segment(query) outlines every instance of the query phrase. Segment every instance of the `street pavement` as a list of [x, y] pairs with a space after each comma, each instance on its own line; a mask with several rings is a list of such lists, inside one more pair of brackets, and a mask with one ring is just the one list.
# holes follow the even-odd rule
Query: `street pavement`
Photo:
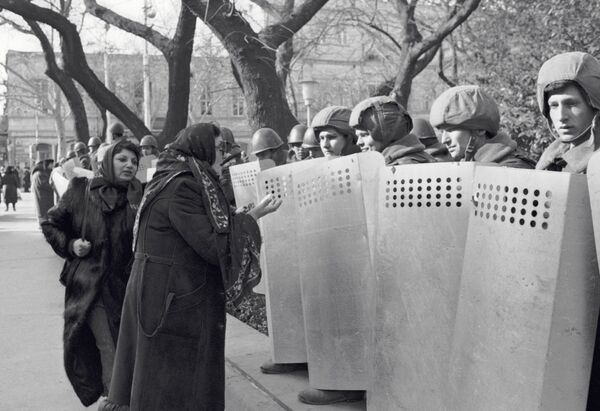
[[[4, 211], [5, 203], [0, 204], [0, 411], [70, 411], [85, 409], [75, 395], [65, 374], [62, 362], [62, 318], [64, 291], [58, 280], [62, 262], [46, 242], [38, 226], [32, 193], [22, 193], [23, 199], [17, 203], [17, 211]], [[97, 409], [95, 404], [88, 409]]]

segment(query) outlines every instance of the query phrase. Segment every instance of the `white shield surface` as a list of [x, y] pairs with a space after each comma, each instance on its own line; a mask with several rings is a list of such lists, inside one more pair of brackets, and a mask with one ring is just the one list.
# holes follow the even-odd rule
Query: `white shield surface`
[[263, 238], [263, 258], [262, 270], [266, 293], [266, 305], [269, 335], [272, 352], [272, 360], [276, 363], [298, 363], [307, 361], [300, 283], [300, 263], [298, 229], [302, 222], [298, 217], [298, 208], [295, 196], [293, 175], [316, 166], [325, 159], [319, 159], [297, 162], [274, 168], [259, 173], [258, 178], [259, 198], [270, 194], [283, 200], [279, 210], [261, 219], [261, 231]]
[[310, 386], [319, 389], [348, 390], [365, 390], [368, 385], [368, 352], [372, 345], [374, 308], [373, 304], [374, 280], [370, 250], [368, 220], [373, 220], [377, 210], [377, 197], [371, 194], [377, 190], [377, 176], [384, 163], [383, 158], [379, 153], [369, 152], [328, 161], [293, 176], [298, 208], [301, 263], [300, 267]]
[[275, 165], [272, 160], [265, 160], [261, 161], [255, 161], [232, 166], [229, 169], [237, 208], [248, 206], [252, 207], [256, 205], [258, 200], [257, 185], [257, 176], [260, 171], [274, 167]]
[[598, 272], [586, 177], [564, 173], [478, 166], [475, 173], [473, 205], [469, 226], [451, 356], [449, 386], [450, 390], [449, 409], [471, 411], [490, 410], [585, 410], [598, 312]]
[[475, 163], [436, 163], [385, 167], [380, 173], [378, 219], [374, 261], [376, 277], [376, 310], [373, 373], [367, 397], [369, 409], [382, 410], [443, 410], [445, 406], [445, 389], [447, 385], [449, 360], [469, 217], [471, 192]]
[[54, 186], [55, 189], [59, 196], [62, 196], [67, 189], [69, 184], [69, 179], [63, 176], [63, 171], [61, 167], [56, 167], [58, 168], [53, 169], [52, 174], [51, 172], [50, 180]]
[[588, 190], [589, 188], [590, 202], [591, 206], [596, 248], [598, 257], [600, 254], [600, 152], [596, 152], [591, 158], [588, 164], [587, 170]]

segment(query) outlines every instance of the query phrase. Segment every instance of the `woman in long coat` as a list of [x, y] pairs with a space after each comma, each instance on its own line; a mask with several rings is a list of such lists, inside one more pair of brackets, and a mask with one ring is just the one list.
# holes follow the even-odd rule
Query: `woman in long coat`
[[54, 206], [54, 191], [50, 183], [50, 174], [53, 161], [49, 159], [37, 163], [32, 171], [32, 189], [34, 196], [38, 217], [38, 221], [40, 224], [48, 218], [48, 210]]
[[219, 411], [224, 409], [224, 369], [225, 301], [235, 303], [260, 280], [259, 260], [260, 235], [256, 219], [276, 209], [282, 203], [268, 198], [246, 214], [232, 215], [218, 177], [212, 167], [216, 155], [215, 142], [220, 130], [212, 124], [197, 124], [181, 131], [174, 142], [160, 155], [156, 173], [146, 189], [137, 218], [135, 241], [135, 258], [125, 300], [113, 375], [108, 399], [100, 405], [100, 410], [176, 411], [201, 410]]
[[90, 180], [83, 178], [74, 178], [57, 205], [48, 212], [48, 220], [42, 223], [42, 229], [47, 240], [57, 254], [66, 260], [60, 278], [65, 288], [64, 334], [64, 364], [67, 375], [76, 393], [83, 404], [87, 406], [97, 401], [102, 394], [107, 395], [120, 321], [121, 310], [132, 259], [131, 245], [136, 211], [141, 199], [141, 184], [135, 178], [139, 156], [136, 146], [128, 141], [109, 147], [100, 168], [100, 175]]
[[2, 180], [2, 185], [4, 196], [4, 201], [6, 205], [6, 211], [10, 210], [9, 209], [9, 204], [12, 204], [13, 210], [16, 210], [15, 205], [18, 200], [18, 188], [20, 185], [18, 174], [13, 166], [8, 166], [5, 174]]

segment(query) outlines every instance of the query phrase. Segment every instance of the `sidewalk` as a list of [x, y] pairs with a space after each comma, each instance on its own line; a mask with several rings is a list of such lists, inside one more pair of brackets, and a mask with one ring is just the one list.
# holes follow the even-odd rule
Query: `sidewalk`
[[[0, 208], [0, 336], [0, 350], [3, 354], [0, 358], [0, 409], [14, 411], [73, 411], [85, 409], [77, 399], [64, 372], [62, 361], [63, 297], [64, 290], [58, 280], [63, 261], [54, 254], [38, 227], [32, 193], [23, 193], [23, 200], [17, 203], [17, 211], [4, 212], [4, 203]], [[365, 402], [328, 406], [309, 406], [297, 401], [297, 393], [308, 386], [307, 372], [297, 372], [287, 375], [266, 375], [259, 372], [259, 365], [269, 358], [269, 338], [228, 315], [226, 350], [226, 406], [228, 411], [267, 411], [290, 410], [297, 411], [366, 410]], [[92, 405], [88, 409], [95, 410], [98, 406]]]

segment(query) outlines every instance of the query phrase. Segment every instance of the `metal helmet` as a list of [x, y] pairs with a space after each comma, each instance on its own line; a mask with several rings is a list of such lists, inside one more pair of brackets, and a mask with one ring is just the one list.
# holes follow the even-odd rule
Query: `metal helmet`
[[320, 149], [320, 145], [315, 133], [314, 129], [312, 127], [308, 127], [304, 134], [303, 142], [302, 146], [305, 148], [315, 148], [319, 147]]
[[88, 141], [88, 147], [99, 147], [102, 142], [100, 138], [96, 137], [91, 137]]
[[308, 127], [303, 124], [296, 124], [291, 130], [288, 137], [288, 143], [293, 144], [299, 144], [303, 143], [305, 133]]
[[79, 155], [86, 154], [88, 151], [87, 146], [82, 142], [77, 142], [73, 147], [73, 149], [77, 155]]
[[156, 148], [159, 146], [155, 137], [151, 135], [147, 135], [143, 137], [140, 142], [140, 146], [151, 146], [155, 148]]
[[112, 134], [123, 135], [124, 133], [124, 125], [119, 122], [115, 122], [110, 126], [109, 131]]
[[278, 134], [274, 130], [270, 128], [261, 128], [254, 133], [252, 139], [252, 154], [257, 154], [271, 149], [275, 149], [279, 148], [284, 144], [282, 140]]
[[76, 153], [74, 153], [76, 152], [72, 150], [67, 152], [66, 157], [67, 160], [77, 157]]

